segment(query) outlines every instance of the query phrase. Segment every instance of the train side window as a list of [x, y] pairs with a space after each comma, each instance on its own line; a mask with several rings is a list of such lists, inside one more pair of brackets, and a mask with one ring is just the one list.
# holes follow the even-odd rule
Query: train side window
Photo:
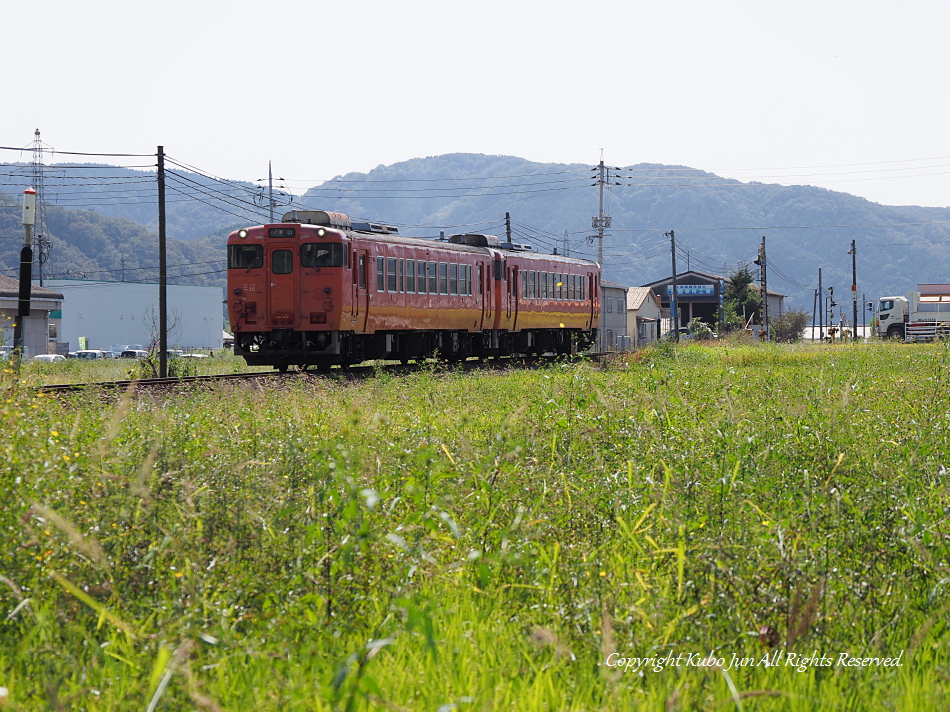
[[478, 294], [481, 295], [483, 294], [483, 281], [484, 277], [483, 272], [483, 264], [479, 262], [478, 267]]
[[437, 262], [428, 262], [428, 294], [438, 294]]
[[448, 267], [447, 263], [438, 263], [439, 275], [439, 294], [444, 295], [448, 295]]
[[376, 291], [381, 292], [385, 291], [385, 258], [379, 255], [376, 259], [376, 271], [377, 275], [376, 284]]
[[397, 282], [396, 268], [397, 258], [387, 258], [387, 291], [392, 292], [396, 292]]
[[293, 263], [293, 254], [291, 250], [274, 250], [272, 254], [272, 272], [275, 274], [288, 274], [292, 273]]
[[426, 282], [426, 262], [421, 260], [417, 264], [417, 289], [418, 293], [423, 294], [427, 293]]
[[452, 295], [459, 295], [458, 274], [458, 265], [453, 263], [449, 265], [449, 293]]
[[416, 268], [415, 264], [415, 260], [406, 260], [406, 270], [405, 274], [406, 280], [406, 293], [416, 293], [415, 278], [415, 272]]
[[366, 264], [365, 255], [360, 254], [358, 260], [358, 270], [359, 290], [366, 290]]
[[472, 282], [473, 270], [472, 265], [466, 265], [466, 275], [467, 295], [472, 296], [474, 293]]
[[404, 287], [405, 285], [404, 279], [405, 265], [405, 259], [399, 259], [397, 268], [398, 274], [398, 280], [397, 291], [401, 293], [405, 291]]

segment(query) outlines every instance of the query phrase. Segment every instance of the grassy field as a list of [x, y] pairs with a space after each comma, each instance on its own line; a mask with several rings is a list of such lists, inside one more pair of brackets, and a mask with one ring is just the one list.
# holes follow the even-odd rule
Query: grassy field
[[276, 391], [230, 385], [183, 388], [173, 395], [37, 394], [5, 377], [0, 502], [0, 682], [0, 705], [9, 710], [617, 710], [937, 710], [950, 708], [950, 490], [950, 353], [946, 345], [755, 346], [725, 343], [649, 350], [605, 366], [578, 364], [498, 374], [432, 370], [397, 378], [382, 374], [360, 381], [305, 379]]

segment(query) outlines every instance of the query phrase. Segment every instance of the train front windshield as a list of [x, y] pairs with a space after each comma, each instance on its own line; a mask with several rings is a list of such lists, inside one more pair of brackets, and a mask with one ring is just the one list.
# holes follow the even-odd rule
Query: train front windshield
[[302, 267], [320, 268], [323, 267], [342, 267], [344, 262], [344, 256], [343, 245], [340, 243], [308, 243], [301, 246], [300, 258]]

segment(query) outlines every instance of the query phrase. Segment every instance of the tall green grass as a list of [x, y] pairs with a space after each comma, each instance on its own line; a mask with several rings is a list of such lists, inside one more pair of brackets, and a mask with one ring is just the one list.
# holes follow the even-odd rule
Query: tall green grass
[[[828, 348], [724, 345], [656, 349], [608, 366], [560, 364], [541, 371], [471, 374], [434, 369], [399, 378], [382, 374], [361, 382], [319, 380], [271, 391], [230, 385], [160, 396], [85, 393], [59, 399], [9, 384], [0, 411], [6, 437], [0, 476], [0, 644], [0, 680], [10, 709], [312, 709], [609, 710], [622, 708], [783, 710], [942, 709], [948, 705], [948, 612], [950, 409], [948, 351], [942, 346], [852, 345]], [[783, 652], [811, 658], [813, 651], [830, 658], [897, 658], [901, 667], [789, 666]], [[680, 666], [619, 669], [606, 661], [670, 655]], [[756, 664], [731, 668], [732, 654]], [[725, 664], [694, 666], [711, 654]]]

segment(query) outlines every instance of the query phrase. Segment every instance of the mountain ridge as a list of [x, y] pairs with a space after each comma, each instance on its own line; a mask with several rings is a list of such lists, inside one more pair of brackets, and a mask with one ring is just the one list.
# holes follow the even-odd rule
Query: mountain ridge
[[[605, 278], [632, 287], [670, 275], [670, 244], [664, 233], [675, 230], [678, 268], [723, 274], [755, 259], [760, 240], [766, 235], [770, 289], [788, 294], [790, 304], [810, 311], [819, 267], [824, 286], [835, 285], [840, 300], [851, 286], [851, 239], [858, 245], [858, 299], [905, 293], [921, 282], [950, 282], [950, 208], [882, 205], [850, 194], [817, 187], [743, 182], [685, 166], [645, 163], [610, 169], [605, 213], [613, 218], [603, 245]], [[276, 214], [293, 207], [343, 212], [355, 218], [396, 225], [406, 235], [436, 237], [441, 232], [485, 232], [505, 236], [505, 214], [510, 213], [513, 240], [532, 244], [540, 251], [567, 250], [573, 255], [596, 259], [597, 245], [590, 242], [592, 216], [597, 215], [599, 188], [597, 167], [574, 163], [538, 163], [512, 156], [454, 153], [408, 160], [362, 172], [350, 172], [313, 187]], [[137, 268], [152, 260], [157, 211], [153, 200], [154, 172], [68, 163], [68, 204], [47, 207], [54, 240], [53, 271], [61, 257], [89, 271], [120, 269], [123, 248], [135, 256]], [[175, 170], [169, 200], [169, 237], [177, 258], [190, 266], [187, 279], [207, 278], [224, 285], [224, 237], [235, 226], [266, 222], [262, 191], [254, 185]], [[0, 268], [9, 275], [23, 234], [18, 215], [10, 215], [17, 196], [9, 194], [0, 208]], [[128, 181], [110, 187], [104, 176], [127, 176]], [[201, 265], [218, 270], [213, 276], [197, 274]], [[92, 210], [65, 210], [79, 202]]]

